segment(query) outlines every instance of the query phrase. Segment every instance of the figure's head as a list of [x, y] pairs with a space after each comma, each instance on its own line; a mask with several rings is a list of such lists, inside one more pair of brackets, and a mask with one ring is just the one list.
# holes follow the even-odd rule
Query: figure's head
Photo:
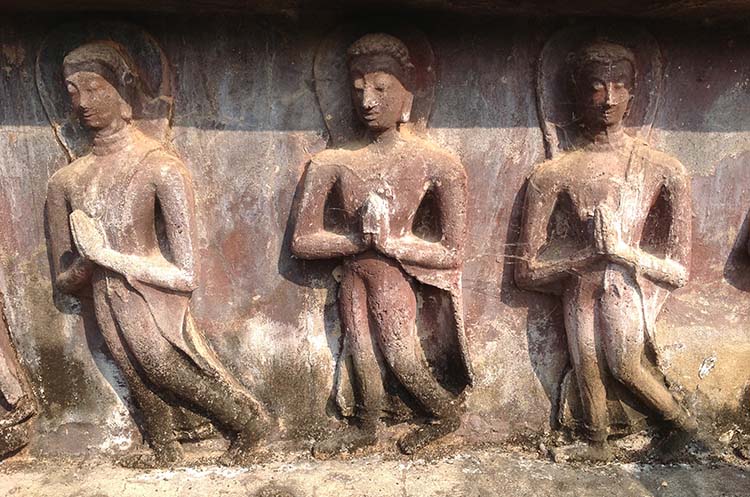
[[67, 89], [74, 109], [84, 126], [95, 131], [108, 128], [114, 125], [130, 121], [134, 115], [131, 104], [135, 90], [136, 80], [130, 59], [123, 48], [113, 42], [105, 41], [97, 41], [78, 47], [66, 55], [63, 64], [63, 72]]
[[577, 113], [581, 118], [585, 127], [591, 130], [598, 130], [615, 128], [620, 126], [630, 109], [633, 97], [636, 75], [636, 62], [634, 53], [624, 46], [606, 41], [596, 41], [583, 47], [572, 57], [572, 78], [574, 87]]
[[394, 128], [400, 123], [409, 121], [414, 96], [410, 91], [412, 66], [409, 59], [408, 49], [399, 39], [387, 34], [378, 33], [365, 35], [352, 44], [347, 53], [354, 106], [359, 117], [368, 128], [375, 131], [383, 131]]

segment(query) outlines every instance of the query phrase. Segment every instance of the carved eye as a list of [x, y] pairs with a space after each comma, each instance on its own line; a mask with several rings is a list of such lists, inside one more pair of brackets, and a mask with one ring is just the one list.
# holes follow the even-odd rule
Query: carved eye
[[66, 86], [67, 90], [69, 94], [73, 94], [77, 92], [77, 88], [71, 83], [67, 83]]
[[591, 86], [594, 91], [602, 91], [606, 88], [605, 87], [603, 83], [599, 81], [594, 81]]
[[353, 86], [356, 91], [363, 91], [364, 89], [364, 81], [361, 79], [357, 79], [353, 81]]

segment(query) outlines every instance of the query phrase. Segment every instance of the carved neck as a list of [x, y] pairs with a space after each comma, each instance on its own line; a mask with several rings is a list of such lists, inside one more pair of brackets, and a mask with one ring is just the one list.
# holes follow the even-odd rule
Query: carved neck
[[101, 130], [96, 133], [93, 140], [93, 146], [92, 150], [94, 154], [100, 156], [107, 155], [118, 152], [130, 146], [132, 142], [131, 130], [130, 125], [126, 123], [123, 127], [114, 131], [110, 130]]
[[371, 143], [378, 145], [387, 146], [395, 143], [401, 138], [399, 128], [398, 126], [382, 131], [378, 131], [368, 130], [367, 136]]
[[583, 135], [586, 142], [586, 146], [596, 149], [605, 149], [616, 148], [625, 143], [626, 139], [624, 129], [621, 125], [613, 128], [605, 128], [597, 132], [593, 132], [587, 128], [584, 130]]

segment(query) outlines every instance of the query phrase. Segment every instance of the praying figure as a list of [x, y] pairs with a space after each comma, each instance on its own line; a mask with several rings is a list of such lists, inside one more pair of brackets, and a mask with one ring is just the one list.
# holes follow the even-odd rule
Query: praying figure
[[[460, 427], [460, 393], [472, 380], [461, 307], [461, 270], [466, 224], [467, 178], [461, 163], [447, 152], [412, 133], [408, 127], [414, 95], [410, 90], [412, 65], [407, 46], [400, 40], [388, 34], [367, 34], [349, 47], [347, 55], [352, 97], [356, 113], [365, 128], [364, 140], [314, 155], [306, 170], [292, 241], [292, 254], [303, 259], [337, 259], [343, 266], [338, 298], [345, 347], [340, 361], [351, 361], [351, 375], [343, 375], [342, 381], [351, 381], [355, 402], [353, 424], [315, 445], [314, 454], [323, 457], [376, 443], [379, 418], [383, 409], [384, 377], [391, 375], [426, 415], [426, 422], [399, 440], [399, 448], [408, 455]], [[419, 327], [425, 323], [433, 331], [442, 325], [451, 327], [452, 341], [441, 345], [452, 358], [451, 365], [461, 378], [458, 389], [449, 389], [433, 374], [420, 343]], [[436, 292], [447, 296], [446, 312], [428, 312], [427, 320], [419, 317], [437, 299]], [[425, 223], [419, 208], [428, 201], [434, 208]]]
[[37, 414], [37, 406], [31, 394], [12, 342], [6, 320], [3, 312], [0, 316], [0, 397], [4, 410], [0, 418], [0, 459], [19, 450], [29, 443], [29, 421]]
[[606, 461], [612, 456], [608, 440], [611, 422], [607, 399], [616, 395], [615, 387], [625, 391], [674, 428], [664, 446], [682, 447], [696, 435], [698, 426], [693, 416], [678, 402], [647, 353], [653, 339], [653, 328], [659, 308], [653, 294], [683, 287], [688, 281], [691, 241], [691, 204], [690, 179], [680, 161], [625, 133], [623, 122], [631, 107], [638, 68], [633, 51], [621, 45], [599, 39], [582, 47], [569, 59], [578, 128], [571, 147], [550, 160], [536, 166], [528, 180], [520, 241], [520, 256], [515, 275], [517, 284], [522, 288], [561, 295], [567, 341], [589, 443], [584, 446], [571, 446], [558, 449], [555, 459]]
[[257, 444], [268, 428], [268, 419], [260, 403], [225, 369], [193, 321], [188, 304], [197, 285], [196, 225], [192, 176], [180, 159], [134, 126], [145, 97], [138, 69], [124, 46], [108, 41], [95, 41], [69, 52], [63, 62], [64, 80], [72, 105], [82, 124], [94, 136], [90, 152], [58, 171], [49, 182], [47, 204], [55, 288], [68, 295], [92, 292], [97, 323], [112, 356], [125, 377], [134, 400], [142, 412], [145, 435], [154, 452], [138, 455], [128, 465], [149, 467], [174, 464], [181, 460], [183, 453], [176, 429], [174, 402], [212, 419], [236, 435], [221, 462], [225, 464], [247, 464]]

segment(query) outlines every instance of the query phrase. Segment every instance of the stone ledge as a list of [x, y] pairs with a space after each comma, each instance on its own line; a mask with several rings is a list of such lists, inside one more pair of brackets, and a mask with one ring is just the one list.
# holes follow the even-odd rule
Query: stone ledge
[[317, 461], [298, 453], [294, 460], [286, 460], [244, 468], [225, 468], [214, 466], [201, 466], [162, 471], [129, 470], [98, 461], [80, 463], [43, 461], [10, 461], [0, 464], [0, 495], [31, 497], [143, 497], [155, 495], [162, 497], [248, 496], [267, 497], [348, 497], [429, 497], [433, 496], [478, 497], [498, 496], [511, 497], [603, 497], [683, 497], [691, 495], [706, 497], [750, 497], [750, 465], [741, 462], [712, 465], [654, 465], [614, 464], [592, 467], [559, 464], [519, 454], [492, 449], [465, 451], [449, 457], [429, 461], [401, 459], [392, 460], [379, 456], [347, 460]]

